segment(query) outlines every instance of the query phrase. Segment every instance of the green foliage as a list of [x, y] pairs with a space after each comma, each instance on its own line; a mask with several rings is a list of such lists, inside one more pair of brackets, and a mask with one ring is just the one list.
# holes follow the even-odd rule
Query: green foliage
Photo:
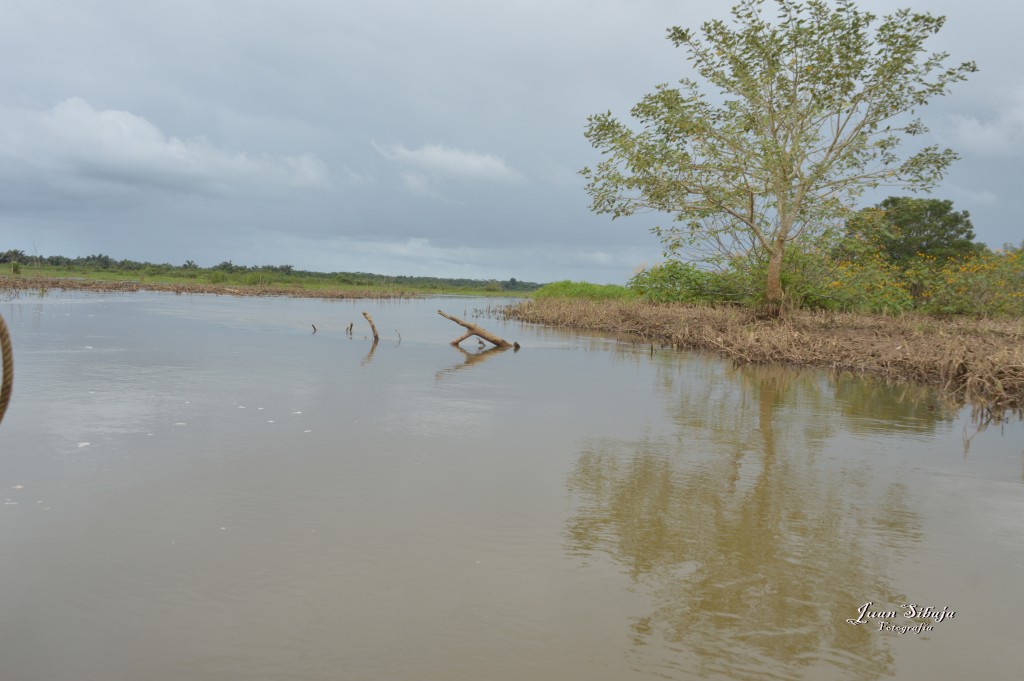
[[904, 276], [915, 292], [917, 308], [932, 314], [950, 315], [955, 314], [1024, 315], [1024, 254], [1014, 251], [1004, 252], [984, 252], [941, 260], [933, 256], [920, 255], [907, 267]]
[[119, 263], [106, 254], [97, 254], [78, 259], [82, 265], [105, 270], [118, 267]]
[[[765, 286], [768, 258], [734, 258], [723, 268], [712, 270], [690, 263], [672, 260], [643, 270], [632, 278], [628, 284], [629, 288], [642, 297], [653, 302], [726, 303], [760, 305], [765, 302]], [[791, 248], [785, 253], [784, 266], [781, 279], [784, 302], [788, 307], [813, 309], [833, 309], [838, 307], [828, 286], [836, 265], [821, 251]]]
[[5, 252], [0, 253], [0, 263], [5, 263], [26, 264], [30, 262], [29, 257], [23, 251], [12, 249]]
[[865, 253], [859, 258], [837, 263], [833, 279], [828, 284], [830, 307], [844, 311], [871, 312], [895, 315], [913, 309], [914, 301], [907, 283], [901, 275], [901, 271], [877, 251], [873, 253]]
[[[785, 251], [782, 262], [781, 275], [782, 301], [785, 306], [791, 308], [818, 309], [835, 309], [836, 305], [827, 286], [835, 270], [836, 264], [828, 258], [825, 249], [798, 243]], [[767, 258], [763, 257], [744, 264], [749, 268], [748, 279], [751, 296], [755, 303], [762, 305], [766, 302], [767, 294], [765, 287], [768, 269], [770, 264]]]
[[258, 271], [243, 275], [241, 280], [243, 284], [251, 286], [259, 286], [263, 287], [268, 286], [273, 283], [271, 275], [262, 271]]
[[619, 299], [632, 297], [630, 290], [625, 287], [611, 284], [601, 285], [584, 282], [574, 282], [566, 280], [545, 285], [536, 291], [535, 297], [568, 298], [577, 298], [599, 300]]
[[49, 271], [35, 273], [47, 276], [86, 276], [105, 279], [138, 280], [173, 282], [177, 280], [187, 280], [195, 283], [252, 285], [256, 286], [293, 285], [318, 288], [327, 286], [387, 288], [404, 291], [511, 294], [531, 292], [539, 288], [540, 284], [511, 278], [507, 281], [433, 277], [391, 276], [359, 272], [325, 273], [297, 270], [291, 265], [244, 266], [226, 260], [211, 268], [201, 268], [191, 259], [179, 267], [166, 263], [157, 264], [124, 259], [118, 260], [103, 254], [80, 257], [26, 255], [22, 250], [0, 251], [0, 262], [14, 265], [31, 265], [37, 269], [45, 266]]
[[935, 255], [919, 254], [909, 262], [895, 264], [881, 248], [864, 244], [857, 253], [837, 262], [834, 278], [828, 285], [830, 299], [836, 309], [894, 314], [912, 310], [939, 315], [996, 315], [1019, 316], [1024, 314], [1024, 254], [1014, 251], [992, 252], [985, 250], [941, 258]]
[[[843, 248], [830, 251], [790, 249], [786, 254], [783, 284], [785, 303], [791, 307], [877, 313], [896, 315], [911, 311], [940, 315], [1024, 315], [1024, 252], [1015, 249], [994, 252], [974, 250], [966, 255], [942, 257], [920, 254], [908, 263], [894, 263], [877, 241], [853, 239], [845, 242]], [[755, 260], [736, 259], [725, 269], [715, 271], [676, 261], [644, 269], [630, 280], [628, 287], [635, 295], [654, 302], [721, 303], [739, 302], [756, 304], [762, 301], [766, 259]]]
[[749, 302], [754, 298], [757, 286], [751, 278], [749, 270], [737, 268], [723, 271], [714, 271], [701, 268], [692, 263], [671, 260], [642, 270], [627, 283], [629, 289], [642, 298], [655, 302], [717, 303], [724, 302]]
[[898, 264], [909, 263], [921, 254], [943, 258], [959, 257], [977, 254], [982, 247], [974, 242], [975, 234], [967, 211], [953, 211], [953, 201], [928, 198], [898, 197], [889, 197], [876, 206], [859, 211], [847, 222], [847, 236], [851, 238], [877, 243], [888, 260]]
[[928, 131], [913, 112], [977, 69], [971, 61], [946, 69], [946, 53], [927, 53], [925, 44], [944, 24], [943, 18], [901, 9], [876, 24], [876, 17], [843, 0], [833, 9], [823, 0], [775, 0], [777, 22], [766, 20], [765, 0], [746, 0], [732, 9], [732, 26], [720, 20], [705, 23], [699, 32], [676, 27], [667, 32], [676, 47], [683, 47], [701, 82], [683, 78], [680, 88], [660, 85], [631, 110], [636, 129], [621, 123], [608, 112], [589, 117], [586, 138], [607, 157], [593, 169], [583, 168], [594, 211], [620, 217], [653, 210], [673, 216], [673, 225], [654, 228], [670, 257], [683, 250], [766, 261], [764, 295], [773, 306], [780, 303], [785, 250], [797, 241], [806, 252], [821, 246], [863, 189], [889, 183], [917, 190], [933, 187], [956, 157], [953, 151], [930, 146], [901, 155], [901, 141]]

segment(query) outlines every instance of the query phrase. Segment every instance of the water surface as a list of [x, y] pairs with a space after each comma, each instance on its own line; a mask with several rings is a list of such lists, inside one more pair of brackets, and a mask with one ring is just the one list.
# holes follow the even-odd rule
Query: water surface
[[[1018, 422], [976, 433], [966, 412], [949, 412], [927, 390], [769, 367], [739, 367], [706, 355], [680, 353], [481, 318], [475, 320], [524, 349], [481, 354], [471, 339], [463, 352], [447, 344], [463, 330], [435, 314], [438, 308], [468, 319], [489, 301], [455, 298], [405, 302], [257, 299], [141, 293], [116, 296], [53, 293], [0, 302], [13, 336], [17, 367], [14, 399], [0, 430], [0, 677], [21, 681], [140, 679], [855, 679], [1015, 678], [1023, 666], [1021, 608], [1024, 591], [1024, 430]], [[956, 611], [952, 619], [905, 618], [902, 604]], [[849, 624], [866, 602], [897, 615]], [[361, 311], [370, 311], [383, 337], [373, 348]]]

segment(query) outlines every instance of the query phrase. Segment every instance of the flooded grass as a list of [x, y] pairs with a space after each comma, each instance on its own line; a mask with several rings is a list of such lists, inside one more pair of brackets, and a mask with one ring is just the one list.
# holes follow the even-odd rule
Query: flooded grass
[[544, 298], [527, 301], [505, 308], [504, 313], [510, 319], [574, 329], [631, 334], [641, 339], [676, 347], [714, 351], [738, 361], [825, 367], [838, 371], [877, 376], [887, 379], [912, 381], [939, 387], [953, 400], [978, 406], [997, 417], [1008, 411], [1020, 413], [1024, 405], [1024, 321], [965, 318], [945, 319], [908, 315], [897, 317], [842, 313], [789, 312], [782, 320], [764, 320], [746, 309], [644, 303], [637, 301], [599, 301]]

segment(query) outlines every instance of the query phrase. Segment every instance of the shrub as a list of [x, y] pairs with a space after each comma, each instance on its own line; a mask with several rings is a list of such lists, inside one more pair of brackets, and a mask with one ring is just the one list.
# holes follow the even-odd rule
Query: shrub
[[662, 264], [643, 269], [628, 282], [629, 290], [651, 302], [680, 302], [703, 303], [745, 302], [754, 298], [758, 289], [763, 290], [763, 285], [755, 284], [754, 271], [740, 266], [738, 261], [726, 270], [708, 270], [700, 268], [691, 263], [676, 261], [668, 261]]
[[632, 297], [631, 292], [625, 287], [613, 284], [601, 285], [584, 282], [574, 282], [565, 280], [548, 284], [538, 289], [534, 295], [538, 297], [567, 298], [580, 298], [598, 300], [620, 299]]
[[870, 312], [896, 315], [914, 308], [914, 299], [900, 269], [884, 258], [879, 253], [836, 263], [833, 278], [827, 285], [828, 290], [827, 297], [831, 308], [845, 311]]
[[1024, 259], [1018, 251], [1005, 252], [991, 252], [940, 261], [933, 256], [919, 254], [906, 270], [905, 276], [915, 294], [916, 301], [920, 309], [931, 314], [957, 314], [1024, 315]]

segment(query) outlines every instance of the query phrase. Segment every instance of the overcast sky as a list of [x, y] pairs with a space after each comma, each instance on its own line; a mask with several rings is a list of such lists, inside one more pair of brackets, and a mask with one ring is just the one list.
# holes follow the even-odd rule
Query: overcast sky
[[[578, 169], [601, 158], [582, 136], [588, 115], [610, 109], [621, 117], [653, 86], [689, 75], [683, 53], [663, 37], [668, 26], [696, 27], [709, 18], [726, 17], [732, 2], [682, 0], [352, 1], [328, 0], [0, 0], [0, 251], [14, 248], [41, 255], [105, 253], [115, 258], [180, 263], [290, 264], [301, 269], [543, 281], [571, 278], [622, 284], [640, 264], [660, 261], [660, 245], [647, 229], [661, 220], [653, 216], [616, 221], [591, 213]], [[952, 52], [950, 63], [975, 59], [981, 71], [922, 112], [936, 142], [956, 149], [963, 157], [934, 194], [970, 211], [978, 238], [992, 246], [1024, 239], [1019, 204], [1024, 181], [1024, 72], [1020, 67], [1024, 8], [1004, 0], [916, 0], [910, 7], [948, 16], [948, 23], [931, 47]], [[909, 3], [865, 0], [860, 6], [882, 15]]]

